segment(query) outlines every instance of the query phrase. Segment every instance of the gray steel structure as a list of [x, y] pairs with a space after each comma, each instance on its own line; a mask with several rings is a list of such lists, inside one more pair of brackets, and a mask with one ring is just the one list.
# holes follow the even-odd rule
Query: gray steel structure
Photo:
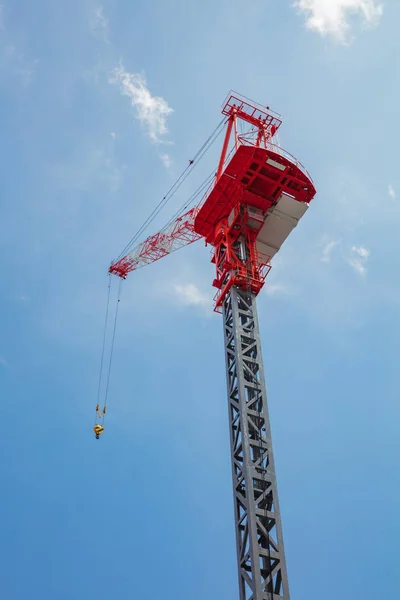
[[270, 429], [255, 296], [251, 293], [233, 287], [224, 301], [223, 310], [229, 413], [231, 452], [240, 600], [290, 600], [285, 557]]

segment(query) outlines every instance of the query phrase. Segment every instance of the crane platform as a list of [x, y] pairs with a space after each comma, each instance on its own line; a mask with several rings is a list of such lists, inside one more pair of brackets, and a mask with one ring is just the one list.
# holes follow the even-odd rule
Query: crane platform
[[301, 163], [280, 147], [269, 142], [265, 148], [242, 144], [238, 147], [198, 213], [194, 225], [195, 231], [206, 239], [207, 243], [213, 244], [217, 225], [221, 220], [229, 216], [234, 206], [238, 203], [259, 209], [264, 213], [276, 203], [283, 193], [292, 197], [298, 202], [309, 203], [316, 193], [314, 185], [311, 178]]

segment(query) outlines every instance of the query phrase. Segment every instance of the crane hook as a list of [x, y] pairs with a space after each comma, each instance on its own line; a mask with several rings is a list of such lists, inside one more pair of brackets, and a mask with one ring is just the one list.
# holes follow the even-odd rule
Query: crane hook
[[[99, 439], [104, 430], [104, 426], [99, 423], [96, 423], [93, 428], [95, 435], [96, 439]], [[96, 414], [99, 419], [103, 419], [103, 418], [106, 413], [106, 405], [101, 412], [99, 406], [97, 403], [96, 408]]]
[[95, 435], [96, 439], [99, 439], [101, 434], [103, 433], [104, 429], [104, 427], [103, 426], [99, 424], [95, 424], [93, 428]]

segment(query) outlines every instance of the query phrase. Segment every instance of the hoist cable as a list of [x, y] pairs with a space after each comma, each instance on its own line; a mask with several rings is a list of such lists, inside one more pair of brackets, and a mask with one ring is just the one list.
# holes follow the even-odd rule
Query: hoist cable
[[[173, 215], [161, 231], [166, 229], [187, 209], [193, 204], [198, 197], [200, 195], [206, 190], [211, 183], [215, 176], [215, 170], [213, 170], [206, 179], [205, 178], [195, 191]], [[210, 145], [208, 150], [214, 142], [218, 139], [219, 135], [222, 131], [222, 129], [217, 136], [213, 140]], [[231, 153], [228, 154], [227, 159], [229, 158]]]
[[182, 214], [187, 210], [204, 191], [208, 187], [215, 175], [214, 170], [203, 182], [197, 189], [184, 203], [173, 215], [165, 226], [164, 226], [162, 231], [166, 229]]
[[152, 222], [162, 209], [178, 190], [184, 182], [190, 173], [202, 158], [218, 137], [222, 130], [222, 126], [225, 122], [225, 118], [223, 118], [195, 155], [193, 159], [178, 178], [142, 225], [138, 230], [130, 241], [125, 247], [114, 262], [118, 262], [128, 251], [151, 222]]
[[224, 119], [222, 119], [211, 135], [208, 138], [196, 154], [194, 158], [185, 169], [178, 179], [159, 203], [152, 212], [136, 233], [130, 242], [125, 247], [118, 257], [116, 261], [123, 257], [129, 249], [137, 240], [146, 228], [155, 218], [167, 203], [178, 190], [187, 178], [189, 174], [189, 168], [192, 171], [215, 141], [221, 132]]
[[111, 285], [111, 273], [109, 276], [108, 289], [105, 318], [103, 334], [103, 338], [101, 356], [100, 364], [99, 377], [97, 396], [97, 400], [96, 404], [99, 405], [101, 387], [102, 375], [103, 371], [104, 359], [105, 348], [107, 329], [109, 310], [110, 299]]
[[[122, 278], [121, 280], [120, 278], [118, 290], [118, 295], [115, 313], [113, 331], [111, 345], [109, 363], [105, 393], [104, 404], [105, 409], [107, 405], [107, 400], [110, 380], [111, 370], [113, 357], [115, 337], [118, 317], [119, 307], [121, 295]], [[103, 414], [103, 420], [104, 418], [104, 413]]]
[[[185, 169], [167, 193], [157, 205], [149, 216], [138, 230], [130, 241], [125, 247], [119, 255], [115, 261], [116, 262], [125, 255], [141, 234], [149, 223], [153, 220], [176, 190], [180, 187], [179, 183], [185, 175], [192, 165], [191, 162]], [[183, 184], [184, 178], [182, 182]]]

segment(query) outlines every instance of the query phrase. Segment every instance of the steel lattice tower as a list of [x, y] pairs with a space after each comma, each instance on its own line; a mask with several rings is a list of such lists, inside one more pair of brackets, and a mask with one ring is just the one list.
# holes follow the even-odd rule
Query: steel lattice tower
[[228, 399], [235, 523], [240, 596], [240, 600], [290, 600], [285, 557], [268, 411], [255, 296], [251, 293], [233, 287], [224, 302], [223, 313]]

